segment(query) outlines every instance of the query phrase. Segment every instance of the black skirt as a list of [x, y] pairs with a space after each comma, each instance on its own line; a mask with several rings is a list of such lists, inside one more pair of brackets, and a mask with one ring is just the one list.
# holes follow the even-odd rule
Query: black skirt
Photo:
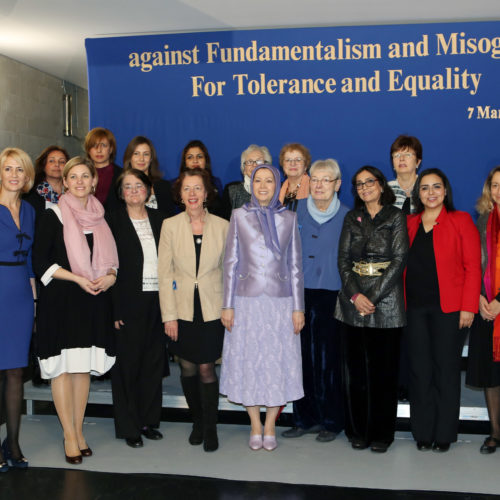
[[203, 319], [198, 289], [195, 289], [194, 298], [194, 314], [193, 321], [178, 320], [178, 341], [169, 340], [168, 349], [170, 353], [193, 363], [200, 364], [214, 362], [221, 357], [224, 335], [224, 328], [220, 319], [204, 322]]
[[468, 361], [466, 379], [466, 384], [470, 386], [480, 388], [500, 386], [500, 362], [493, 362], [493, 322], [488, 322], [483, 319], [480, 314], [476, 314], [472, 327], [469, 340]]

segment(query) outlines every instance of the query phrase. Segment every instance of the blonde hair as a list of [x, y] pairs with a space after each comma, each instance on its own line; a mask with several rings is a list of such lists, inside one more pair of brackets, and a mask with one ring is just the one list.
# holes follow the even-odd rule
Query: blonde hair
[[98, 176], [97, 170], [95, 166], [91, 160], [85, 157], [79, 156], [70, 159], [66, 164], [63, 170], [63, 178], [66, 179], [71, 169], [79, 165], [85, 165], [89, 170], [93, 178], [97, 178]]
[[489, 173], [483, 186], [482, 195], [478, 200], [476, 205], [476, 209], [480, 214], [484, 214], [490, 212], [494, 207], [494, 203], [491, 196], [491, 187], [492, 179], [496, 172], [500, 172], [500, 165], [493, 168]]
[[341, 173], [340, 168], [337, 161], [334, 159], [329, 158], [324, 160], [317, 160], [312, 164], [310, 168], [309, 175], [312, 176], [316, 170], [329, 170], [334, 179], [341, 179]]
[[0, 154], [0, 169], [2, 169], [4, 165], [8, 158], [11, 158], [17, 162], [23, 167], [25, 174], [28, 178], [28, 180], [22, 188], [22, 192], [25, 193], [29, 192], [33, 186], [35, 176], [35, 172], [32, 161], [26, 152], [18, 148], [8, 147], [3, 150]]

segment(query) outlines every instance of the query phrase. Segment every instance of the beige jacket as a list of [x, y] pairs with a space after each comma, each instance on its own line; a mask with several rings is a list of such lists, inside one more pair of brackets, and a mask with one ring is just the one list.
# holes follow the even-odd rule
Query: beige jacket
[[228, 226], [228, 221], [207, 212], [205, 220], [198, 275], [196, 277], [196, 256], [189, 216], [184, 212], [163, 221], [159, 245], [158, 256], [159, 290], [162, 318], [163, 322], [179, 319], [193, 322], [194, 308], [194, 291], [197, 282], [199, 292], [202, 312], [204, 321], [220, 319], [223, 296], [223, 266], [224, 252]]

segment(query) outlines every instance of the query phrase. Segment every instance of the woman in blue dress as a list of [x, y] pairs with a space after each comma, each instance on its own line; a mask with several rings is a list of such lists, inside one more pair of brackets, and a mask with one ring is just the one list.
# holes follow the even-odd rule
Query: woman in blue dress
[[34, 170], [31, 160], [25, 152], [16, 148], [6, 148], [0, 154], [0, 250], [0, 316], [2, 320], [0, 331], [0, 415], [5, 407], [7, 430], [7, 437], [3, 442], [0, 454], [0, 472], [6, 472], [10, 466], [24, 468], [28, 466], [27, 460], [23, 457], [19, 444], [19, 433], [21, 406], [23, 397], [22, 384], [23, 369], [28, 363], [28, 353], [33, 323], [34, 301], [34, 276], [31, 266], [31, 249], [34, 232], [35, 211], [29, 203], [21, 200], [21, 194], [30, 191], [34, 180]]

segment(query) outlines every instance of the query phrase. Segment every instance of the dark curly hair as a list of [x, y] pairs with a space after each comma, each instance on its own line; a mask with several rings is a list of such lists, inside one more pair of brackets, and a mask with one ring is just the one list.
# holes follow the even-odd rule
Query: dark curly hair
[[388, 184], [387, 180], [383, 173], [377, 168], [373, 166], [367, 165], [358, 169], [356, 173], [352, 176], [352, 182], [354, 197], [354, 205], [356, 209], [362, 208], [365, 204], [360, 197], [356, 188], [356, 181], [357, 177], [361, 172], [366, 171], [373, 175], [378, 182], [382, 190], [382, 193], [380, 199], [380, 204], [383, 206], [388, 205], [392, 205], [395, 201], [395, 196], [391, 188]]
[[66, 163], [69, 161], [70, 157], [67, 151], [63, 148], [59, 146], [55, 145], [50, 145], [43, 150], [35, 161], [35, 173], [34, 186], [36, 186], [46, 179], [45, 169], [47, 160], [49, 154], [55, 151], [59, 151], [64, 155], [66, 159]]

